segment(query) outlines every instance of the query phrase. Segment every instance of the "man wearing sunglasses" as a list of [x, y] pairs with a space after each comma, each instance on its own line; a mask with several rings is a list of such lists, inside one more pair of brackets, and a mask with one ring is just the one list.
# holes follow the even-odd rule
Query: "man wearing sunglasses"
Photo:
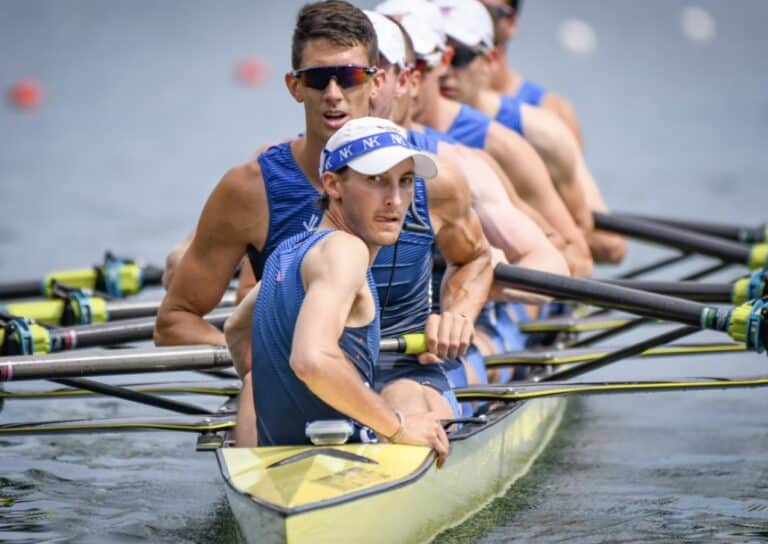
[[[592, 207], [587, 199], [588, 189], [597, 186], [586, 164], [581, 149], [569, 130], [559, 119], [548, 111], [522, 102], [516, 98], [499, 94], [491, 88], [492, 67], [498, 53], [493, 44], [493, 21], [486, 7], [478, 0], [437, 0], [444, 5], [445, 28], [454, 52], [452, 61], [441, 82], [441, 92], [446, 96], [464, 103], [484, 113], [527, 139], [543, 159], [559, 193], [577, 224], [584, 231], [595, 261], [616, 263], [622, 259], [627, 247], [620, 236], [607, 233], [595, 233], [592, 218]], [[593, 207], [605, 211], [605, 204], [601, 200]]]
[[[414, 111], [414, 120], [448, 135], [466, 146], [486, 150], [495, 160], [513, 184], [518, 194], [533, 208], [562, 236], [566, 243], [564, 254], [572, 273], [582, 276], [591, 275], [592, 261], [584, 235], [576, 225], [553, 185], [545, 166], [532, 147], [519, 135], [470, 107], [448, 99], [440, 95], [440, 78], [444, 74], [451, 59], [452, 49], [445, 44], [441, 17], [436, 21], [441, 12], [432, 4], [432, 17], [426, 7], [415, 7], [424, 4], [422, 0], [409, 0], [407, 5], [398, 0], [379, 6], [393, 9], [390, 13], [419, 18], [425, 26], [434, 30], [435, 43], [428, 44], [432, 51], [418, 55], [421, 61], [416, 64], [422, 67], [420, 99]], [[412, 38], [416, 44], [423, 38], [415, 33]]]
[[[421, 72], [413, 67], [417, 64], [413, 46], [404, 26], [419, 38], [419, 45], [431, 51], [435, 46], [428, 44], [430, 29], [420, 24], [421, 20], [406, 16], [402, 21], [402, 26], [376, 13], [365, 12], [374, 24], [380, 48], [380, 68], [386, 73], [381, 89], [372, 102], [373, 114], [380, 116], [390, 116], [398, 125], [408, 129], [413, 144], [437, 155], [438, 164], [449, 163], [463, 175], [470, 187], [472, 204], [479, 217], [489, 242], [498, 249], [494, 254], [498, 262], [511, 262], [518, 265], [559, 274], [568, 274], [568, 268], [564, 259], [534, 222], [512, 204], [505, 191], [504, 173], [492, 166], [495, 162], [483, 150], [471, 149], [412, 121], [412, 106], [418, 97]], [[464, 361], [464, 374], [454, 372], [449, 375], [456, 386], [466, 383], [485, 383], [487, 379], [482, 356], [524, 348], [524, 340], [516, 327], [512, 326], [513, 330], [491, 331], [476, 324], [475, 344], [478, 349], [471, 349]], [[493, 292], [495, 299], [521, 301], [533, 304], [542, 304], [547, 299], [500, 287]], [[433, 289], [436, 294], [440, 291], [441, 274], [436, 274]], [[491, 320], [481, 314], [483, 324]]]
[[[267, 257], [281, 241], [298, 232], [315, 230], [323, 214], [316, 206], [320, 188], [320, 156], [330, 136], [352, 119], [368, 115], [371, 100], [379, 90], [383, 76], [375, 67], [378, 55], [375, 33], [367, 17], [359, 9], [342, 0], [329, 0], [306, 5], [300, 12], [293, 35], [292, 70], [284, 78], [291, 97], [305, 108], [304, 136], [268, 149], [255, 160], [230, 170], [213, 191], [204, 208], [191, 243], [181, 259], [159, 313], [155, 333], [157, 344], [224, 343], [223, 335], [201, 318], [220, 300], [240, 259], [246, 252], [258, 280]], [[399, 369], [396, 381], [382, 385], [381, 394], [397, 411], [433, 411], [445, 418], [455, 417], [445, 372], [437, 362], [465, 351], [473, 333], [473, 322], [487, 296], [492, 278], [488, 246], [480, 225], [465, 196], [467, 189], [436, 177], [428, 189], [419, 177], [414, 184], [414, 201], [397, 244], [380, 250], [372, 269], [380, 299], [382, 336], [394, 336], [409, 332], [426, 331], [428, 352], [418, 358], [403, 355], [387, 363]], [[450, 266], [455, 267], [442, 314], [430, 314], [431, 248], [436, 242]], [[255, 428], [250, 389], [250, 366], [244, 365], [237, 368], [244, 381], [238, 424], [243, 432]], [[238, 443], [253, 444], [255, 436], [238, 435]]]

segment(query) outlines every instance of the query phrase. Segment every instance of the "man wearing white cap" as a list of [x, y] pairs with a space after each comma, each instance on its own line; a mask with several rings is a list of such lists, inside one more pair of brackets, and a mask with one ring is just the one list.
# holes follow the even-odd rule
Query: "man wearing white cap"
[[[316, 229], [323, 215], [315, 204], [321, 187], [320, 156], [332, 134], [351, 120], [368, 115], [371, 100], [380, 87], [382, 75], [375, 65], [379, 57], [375, 33], [363, 11], [342, 0], [327, 0], [306, 5], [300, 10], [292, 40], [292, 70], [284, 76], [291, 97], [303, 106], [305, 119], [304, 136], [271, 147], [254, 160], [231, 169], [215, 188], [203, 210], [193, 240], [181, 260], [158, 315], [154, 339], [160, 344], [224, 343], [223, 335], [201, 318], [219, 302], [241, 257], [247, 253], [256, 278], [260, 278], [265, 260], [283, 240], [295, 234]], [[396, 244], [379, 250], [372, 271], [380, 298], [382, 335], [393, 336], [420, 331], [426, 332], [428, 352], [419, 357], [382, 353], [376, 362], [393, 368], [389, 382], [377, 385], [393, 407], [407, 413], [435, 411], [447, 418], [455, 416], [450, 385], [436, 361], [465, 351], [473, 332], [473, 321], [487, 296], [492, 278], [489, 250], [479, 222], [461, 188], [435, 179], [428, 191], [423, 180], [416, 177], [413, 200], [406, 216], [406, 223]], [[445, 312], [431, 314], [431, 248], [434, 243], [441, 247], [448, 263], [456, 267]], [[240, 408], [249, 409], [250, 360], [237, 367], [245, 383]], [[245, 430], [257, 428], [252, 411], [238, 414], [238, 428]], [[238, 437], [239, 444], [251, 444], [254, 436]]]
[[[457, 142], [451, 143], [445, 138], [434, 138], [431, 133], [425, 134], [416, 130], [424, 128], [413, 123], [410, 114], [413, 87], [411, 79], [419, 77], [420, 73], [410, 68], [415, 63], [414, 52], [407, 47], [405, 30], [388, 18], [376, 13], [365, 12], [374, 24], [383, 58], [379, 64], [386, 74], [381, 89], [371, 103], [374, 115], [389, 116], [399, 125], [407, 129], [412, 144], [437, 155], [438, 164], [442, 172], [454, 170], [446, 168], [446, 163], [457, 169], [452, 175], [462, 175], [470, 187], [472, 204], [480, 219], [489, 242], [500, 249], [499, 260], [554, 273], [568, 274], [568, 268], [563, 258], [538, 227], [526, 216], [512, 205], [504, 189], [503, 172], [498, 172], [486, 161], [495, 162], [481, 150], [471, 149]], [[476, 351], [470, 351], [465, 365], [466, 377], [450, 374], [455, 385], [463, 384], [462, 379], [472, 383], [485, 382], [485, 368]], [[545, 299], [509, 289], [501, 289], [495, 294], [507, 300], [521, 300], [531, 303], [542, 303]], [[488, 341], [479, 347], [484, 354], [502, 350]], [[484, 334], [476, 328], [475, 340], [483, 344]], [[433, 291], [439, 293], [441, 274], [433, 284]], [[518, 344], [506, 350], [522, 349], [522, 345]], [[404, 25], [410, 22], [407, 15], [402, 21]], [[430, 29], [420, 28], [420, 36]]]
[[367, 440], [367, 428], [395, 443], [433, 446], [443, 461], [448, 452], [448, 441], [436, 412], [405, 413], [394, 409], [372, 389], [380, 341], [379, 302], [370, 268], [380, 247], [396, 243], [412, 198], [415, 177], [433, 178], [438, 169], [430, 157], [411, 148], [403, 130], [387, 120], [371, 117], [350, 120], [328, 140], [320, 161], [323, 217], [316, 230], [300, 233], [283, 241], [267, 259], [260, 288], [252, 290], [231, 320], [228, 337], [233, 354], [247, 353], [247, 337], [252, 351], [253, 386], [258, 420], [258, 444], [264, 446], [308, 443], [307, 426], [318, 420], [347, 420], [354, 440]]
[[[516, 98], [499, 94], [491, 88], [492, 65], [498, 52], [493, 43], [493, 21], [487, 8], [478, 0], [435, 0], [442, 7], [446, 32], [454, 51], [452, 62], [441, 80], [441, 92], [448, 97], [471, 106], [525, 137], [542, 157], [559, 192], [576, 222], [585, 233], [595, 260], [602, 262], [618, 262], [623, 258], [626, 248], [622, 238], [616, 235], [594, 232], [591, 207], [587, 197], [590, 191], [599, 193], [596, 183], [585, 162], [581, 149], [569, 130], [557, 117], [548, 111], [522, 102]], [[595, 208], [605, 211], [605, 206], [601, 197]]]
[[[564, 239], [566, 243], [564, 254], [573, 275], [590, 276], [592, 269], [592, 260], [583, 234], [577, 227], [550, 180], [546, 167], [533, 149], [520, 135], [489, 119], [482, 113], [440, 95], [439, 78], [445, 71], [451, 55], [433, 19], [426, 19], [427, 9], [420, 8], [412, 10], [403, 16], [404, 24], [410, 17], [423, 22], [422, 27], [433, 28], [434, 32], [412, 34], [419, 37], [414, 44], [420, 61], [417, 67], [421, 68], [421, 90], [418, 104], [414, 110], [414, 120], [448, 135], [465, 145], [485, 150], [495, 159], [522, 198], [540, 214]], [[467, 126], [457, 126], [455, 122], [459, 116], [471, 111], [479, 126], [477, 130], [463, 130]], [[428, 34], [433, 42], [428, 44], [425, 39]], [[422, 4], [417, 0], [416, 5]]]

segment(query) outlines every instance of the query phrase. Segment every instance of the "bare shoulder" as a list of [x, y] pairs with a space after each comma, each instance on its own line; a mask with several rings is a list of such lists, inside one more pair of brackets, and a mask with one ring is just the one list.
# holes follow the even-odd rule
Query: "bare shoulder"
[[[438, 169], [438, 174], [433, 178], [425, 180], [431, 210], [436, 206], [463, 204], [471, 197], [466, 179], [454, 161], [454, 158], [441, 154], [433, 157]], [[457, 152], [456, 159], [464, 154], [457, 145], [447, 149], [450, 154]]]
[[344, 231], [333, 231], [315, 245], [307, 254], [302, 265], [302, 276], [306, 284], [309, 280], [322, 278], [333, 282], [337, 281], [359, 283], [365, 282], [365, 274], [368, 268], [369, 258], [369, 251], [362, 239]]

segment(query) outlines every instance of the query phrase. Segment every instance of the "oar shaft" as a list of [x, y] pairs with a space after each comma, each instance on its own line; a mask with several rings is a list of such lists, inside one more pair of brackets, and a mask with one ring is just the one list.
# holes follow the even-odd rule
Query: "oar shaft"
[[675, 282], [631, 280], [600, 280], [604, 283], [681, 298], [701, 302], [727, 303], [731, 302], [733, 286], [727, 283]]
[[495, 270], [495, 280], [507, 282], [510, 286], [533, 292], [566, 300], [575, 300], [595, 305], [628, 311], [648, 317], [673, 321], [699, 327], [722, 329], [713, 324], [725, 320], [725, 316], [716, 308], [703, 305], [695, 302], [603, 283], [597, 281], [568, 277], [499, 263]]
[[26, 281], [16, 281], [0, 283], [0, 299], [23, 298], [41, 296], [41, 281], [28, 280]]
[[[59, 351], [87, 347], [94, 347], [146, 340], [152, 340], [155, 324], [155, 317], [145, 318], [128, 319], [100, 324], [79, 326], [50, 330], [52, 351]], [[207, 322], [219, 328], [223, 327], [224, 321], [232, 314], [232, 309], [225, 308], [215, 310], [204, 317]]]
[[221, 367], [229, 367], [232, 363], [228, 350], [222, 346], [179, 346], [181, 347], [141, 348], [125, 350], [106, 350], [83, 352], [71, 352], [59, 354], [11, 357], [0, 359], [0, 382], [7, 381], [66, 378], [101, 375], [207, 369]]
[[690, 230], [711, 236], [715, 236], [745, 243], [757, 243], [766, 241], [766, 234], [768, 234], [768, 227], [764, 225], [752, 227], [748, 226], [722, 223], [691, 220], [686, 220], [664, 217], [651, 216], [643, 214], [625, 213], [615, 213], [614, 211], [613, 215], [620, 217], [660, 223], [682, 229]]
[[615, 216], [598, 212], [593, 212], [594, 220], [597, 228], [622, 234], [651, 242], [659, 243], [677, 248], [683, 251], [694, 252], [718, 258], [732, 263], [750, 264], [752, 248], [743, 244], [714, 237], [696, 233], [662, 224], [632, 218]]

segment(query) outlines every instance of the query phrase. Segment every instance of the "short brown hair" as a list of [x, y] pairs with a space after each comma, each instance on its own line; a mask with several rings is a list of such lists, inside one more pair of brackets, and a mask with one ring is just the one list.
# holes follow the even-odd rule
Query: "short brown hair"
[[348, 2], [341, 0], [325, 0], [305, 5], [299, 12], [292, 40], [292, 68], [295, 70], [300, 68], [304, 48], [310, 40], [319, 39], [326, 39], [342, 46], [354, 47], [359, 44], [364, 46], [367, 52], [369, 65], [375, 65], [378, 59], [378, 46], [375, 31], [370, 21], [363, 11]]

